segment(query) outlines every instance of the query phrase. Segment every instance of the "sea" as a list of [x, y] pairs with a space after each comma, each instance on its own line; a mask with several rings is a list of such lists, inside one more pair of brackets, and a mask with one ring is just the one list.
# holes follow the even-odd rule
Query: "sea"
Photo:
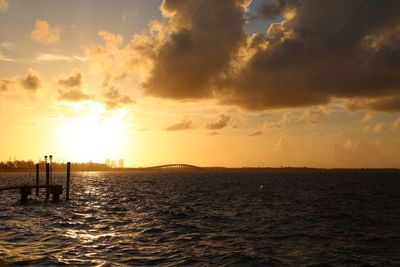
[[[88, 172], [72, 173], [71, 199], [66, 202], [63, 195], [60, 202], [45, 201], [43, 189], [37, 198], [34, 194], [27, 203], [19, 202], [19, 191], [0, 191], [0, 258], [5, 266], [251, 266], [400, 266], [400, 171], [371, 171], [277, 170], [269, 171], [126, 172]], [[24, 173], [0, 173], [0, 186], [34, 183], [34, 174]], [[65, 173], [53, 173], [53, 183], [65, 183]]]

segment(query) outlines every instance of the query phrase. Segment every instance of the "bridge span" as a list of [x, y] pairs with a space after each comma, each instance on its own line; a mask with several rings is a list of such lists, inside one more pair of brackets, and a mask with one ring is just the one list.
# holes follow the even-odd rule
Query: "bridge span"
[[145, 168], [148, 170], [163, 171], [174, 171], [199, 170], [206, 170], [203, 168], [198, 166], [187, 164], [167, 164], [165, 165], [161, 165], [149, 167]]

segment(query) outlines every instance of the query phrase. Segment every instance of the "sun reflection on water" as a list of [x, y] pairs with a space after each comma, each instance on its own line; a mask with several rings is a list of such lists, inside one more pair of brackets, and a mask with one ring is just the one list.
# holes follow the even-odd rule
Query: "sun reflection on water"
[[95, 232], [92, 230], [87, 231], [83, 230], [76, 230], [70, 229], [65, 232], [65, 236], [71, 238], [76, 239], [79, 241], [84, 244], [92, 242], [104, 237], [114, 237], [115, 235], [115, 233], [99, 233]]

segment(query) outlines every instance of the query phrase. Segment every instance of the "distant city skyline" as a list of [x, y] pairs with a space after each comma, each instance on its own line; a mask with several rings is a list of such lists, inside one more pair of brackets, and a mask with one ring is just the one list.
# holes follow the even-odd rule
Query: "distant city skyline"
[[107, 158], [106, 160], [105, 158], [105, 163], [108, 167], [115, 168], [125, 168], [124, 159], [119, 159], [118, 162], [114, 159], [111, 159]]

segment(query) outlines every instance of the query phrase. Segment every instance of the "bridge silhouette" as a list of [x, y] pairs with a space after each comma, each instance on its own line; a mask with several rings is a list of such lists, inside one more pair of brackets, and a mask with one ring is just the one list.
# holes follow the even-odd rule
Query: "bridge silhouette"
[[147, 170], [162, 171], [174, 171], [199, 170], [206, 170], [203, 168], [198, 166], [187, 164], [168, 164], [164, 165], [161, 165], [144, 168]]

